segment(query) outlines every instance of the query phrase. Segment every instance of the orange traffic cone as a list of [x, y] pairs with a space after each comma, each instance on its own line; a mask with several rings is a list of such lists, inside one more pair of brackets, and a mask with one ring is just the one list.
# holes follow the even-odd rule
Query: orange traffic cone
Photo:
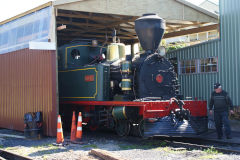
[[72, 123], [71, 130], [71, 135], [70, 139], [71, 141], [75, 141], [76, 139], [76, 124], [75, 111], [73, 111]]
[[82, 137], [82, 116], [80, 111], [79, 113], [77, 127], [76, 138], [80, 140]]
[[61, 117], [62, 116], [58, 115], [57, 128], [57, 136], [56, 143], [59, 144], [64, 142], [63, 132], [62, 127], [61, 121]]

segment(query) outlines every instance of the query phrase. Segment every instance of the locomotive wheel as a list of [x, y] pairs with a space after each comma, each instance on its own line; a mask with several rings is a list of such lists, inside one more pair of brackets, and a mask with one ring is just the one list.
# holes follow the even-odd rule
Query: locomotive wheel
[[131, 128], [130, 133], [131, 136], [142, 137], [144, 136], [144, 120], [140, 120], [138, 123], [133, 125], [134, 124], [131, 124]]
[[142, 137], [144, 136], [144, 120], [140, 120], [137, 125], [131, 125], [131, 133], [133, 136]]
[[133, 136], [137, 136], [136, 133], [136, 129], [135, 125], [131, 124], [130, 132], [129, 135]]
[[136, 131], [138, 136], [141, 137], [145, 136], [144, 135], [144, 120], [141, 120], [137, 126], [135, 127], [137, 127]]
[[115, 124], [115, 129], [116, 133], [120, 136], [127, 136], [129, 134], [130, 130], [130, 123], [126, 120], [117, 120]]

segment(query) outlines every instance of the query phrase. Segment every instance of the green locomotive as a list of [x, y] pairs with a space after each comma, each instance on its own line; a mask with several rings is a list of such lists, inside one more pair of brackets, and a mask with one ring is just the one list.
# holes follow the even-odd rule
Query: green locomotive
[[103, 127], [115, 129], [118, 135], [123, 136], [127, 136], [131, 130], [133, 135], [144, 136], [149, 136], [157, 134], [186, 134], [201, 133], [207, 131], [207, 112], [206, 101], [183, 101], [178, 93], [179, 87], [173, 65], [160, 53], [157, 50], [165, 29], [165, 21], [154, 14], [147, 14], [135, 21], [135, 29], [145, 53], [139, 55], [134, 57], [125, 54], [125, 45], [121, 43], [116, 43], [116, 35], [113, 36], [113, 42], [106, 46], [97, 44], [96, 40], [83, 40], [74, 41], [61, 47], [58, 49], [59, 61], [59, 95], [62, 118], [71, 120], [72, 111], [75, 110], [83, 112], [83, 122], [92, 130]]

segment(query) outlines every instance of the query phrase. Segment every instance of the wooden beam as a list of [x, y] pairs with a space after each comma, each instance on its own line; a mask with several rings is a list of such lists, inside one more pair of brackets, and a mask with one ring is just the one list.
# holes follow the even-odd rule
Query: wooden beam
[[56, 24], [66, 24], [70, 25], [83, 27], [84, 26], [90, 26], [98, 28], [103, 28], [107, 26], [97, 24], [93, 24], [87, 23], [89, 24], [85, 23], [77, 22], [65, 21], [61, 20], [56, 22], [58, 23]]
[[112, 21], [117, 20], [115, 21], [121, 20], [125, 18], [127, 18], [131, 20], [132, 21], [134, 21], [136, 18], [129, 17], [125, 16], [124, 18], [122, 17], [117, 18], [115, 17], [97, 16], [93, 16], [92, 14], [92, 16], [79, 13], [75, 14], [59, 13], [58, 12], [58, 16], [63, 17], [79, 18], [79, 19], [83, 18], [81, 19], [90, 19], [94, 20], [107, 21]]
[[[67, 29], [59, 31], [57, 32], [59, 33], [68, 34], [72, 34], [74, 32], [75, 32], [74, 34], [84, 34], [91, 33], [89, 34], [94, 33], [98, 33], [110, 35], [112, 34], [112, 29], [102, 30], [97, 30], [93, 29], [95, 30], [85, 28], [73, 29], [67, 28]], [[121, 30], [117, 32], [117, 35], [123, 35], [128, 36], [134, 38], [137, 36], [135, 35], [137, 34], [133, 33], [127, 31]]]
[[188, 29], [185, 27], [191, 27], [189, 26], [193, 27], [198, 28], [204, 25], [204, 24], [208, 24], [206, 23], [202, 23], [196, 22], [192, 24], [183, 24], [179, 26], [175, 27], [177, 26], [171, 25], [167, 25], [166, 27], [166, 31], [170, 32], [174, 32], [182, 30], [184, 30], [184, 28]]
[[130, 29], [135, 29], [135, 27], [126, 26], [122, 26], [120, 25], [121, 28]]
[[204, 22], [192, 21], [178, 21], [172, 22], [174, 21], [168, 21], [167, 19], [166, 24], [173, 25], [190, 25], [203, 24], [207, 23], [208, 22]]
[[[74, 36], [73, 38], [71, 37], [60, 37], [62, 38], [58, 38], [58, 43], [61, 43], [61, 45], [68, 43], [73, 40], [74, 40]], [[125, 44], [131, 44], [137, 42], [138, 42], [138, 41], [134, 39], [135, 40], [129, 39], [121, 39], [121, 43], [122, 42]], [[96, 39], [100, 42], [106, 42], [106, 39], [104, 38], [94, 38]], [[107, 43], [112, 43], [112, 40], [109, 38], [108, 37]], [[88, 37], [77, 37], [80, 38], [90, 38]]]
[[[61, 37], [60, 39], [58, 39], [58, 42], [62, 42], [62, 41], [71, 41], [75, 39], [71, 37]], [[101, 38], [96, 39], [101, 42], [105, 42], [105, 39]], [[69, 43], [69, 42], [64, 42], [64, 44]], [[85, 37], [81, 37], [81, 38], [85, 38]], [[88, 38], [86, 37], [86, 38]]]
[[[73, 31], [74, 32], [76, 32], [73, 34], [79, 34], [83, 33], [85, 34], [90, 33], [94, 33], [92, 32], [97, 33], [107, 34], [111, 35], [112, 34], [112, 30], [109, 29], [104, 31], [105, 30], [101, 30], [93, 31], [89, 29], [84, 28], [80, 29], [70, 29], [68, 28], [64, 30], [60, 30], [62, 31], [58, 33], [64, 33], [68, 34], [68, 31], [71, 35]], [[133, 33], [126, 31], [121, 30], [117, 32], [117, 35], [123, 35], [128, 36], [134, 38], [136, 37], [136, 33]], [[83, 32], [84, 31], [86, 32]]]
[[[75, 34], [61, 34], [63, 33], [60, 34], [59, 32], [58, 36], [62, 36], [66, 37], [64, 36], [68, 37], [66, 36], [71, 37], [82, 37], [80, 36], [86, 37], [101, 38], [105, 38], [106, 36], [104, 35], [98, 35], [84, 34], [77, 34], [79, 35]], [[128, 37], [119, 35], [118, 37], [120, 37], [120, 39], [137, 39], [136, 35], [135, 37]], [[112, 36], [107, 36], [109, 38], [112, 38]]]
[[174, 32], [164, 34], [164, 37], [162, 38], [170, 38], [180, 36], [191, 34], [195, 33], [204, 32], [212, 30], [217, 30], [219, 26], [219, 24], [215, 24], [213, 25], [205, 26], [197, 28], [196, 28], [185, 30]]
[[125, 159], [114, 154], [108, 151], [99, 149], [93, 149], [88, 153], [90, 154], [98, 157], [104, 160], [125, 160]]
[[[77, 14], [62, 13], [58, 13], [58, 16], [64, 17], [79, 18], [88, 19], [104, 21], [107, 20], [111, 21], [115, 20], [117, 21], [122, 20], [122, 17], [125, 18], [127, 18], [127, 16], [120, 16], [118, 18], [114, 17], [110, 17], [100, 16], [87, 15], [77, 12]], [[204, 23], [198, 22], [181, 22], [183, 23], [179, 22], [166, 22], [166, 25], [183, 26], [182, 27], [192, 26], [202, 24]], [[135, 21], [138, 17], [137, 18], [136, 16], [131, 18], [131, 22]], [[129, 26], [134, 26], [134, 25], [127, 22], [126, 24], [131, 25]]]
[[128, 22], [124, 24], [128, 25], [132, 27], [135, 27], [135, 25]]
[[66, 29], [66, 25], [61, 25], [57, 27], [57, 29], [58, 31]]
[[115, 22], [109, 22], [109, 24], [103, 24], [101, 23], [95, 24], [87, 23], [89, 24], [78, 22], [73, 22], [60, 20], [59, 22], [57, 19], [57, 24], [66, 24], [78, 26], [92, 26], [98, 28], [103, 28], [112, 27], [116, 27], [120, 24], [129, 22], [130, 20], [128, 19], [126, 20], [122, 20]]
[[[92, 32], [92, 30], [85, 28], [73, 29], [67, 28], [67, 29], [60, 31], [63, 32], [79, 32], [84, 30], [86, 32], [84, 33], [88, 33]], [[113, 32], [111, 31], [109, 29], [105, 31], [103, 30], [97, 30], [96, 33], [105, 33], [103, 34], [107, 33], [111, 34]]]

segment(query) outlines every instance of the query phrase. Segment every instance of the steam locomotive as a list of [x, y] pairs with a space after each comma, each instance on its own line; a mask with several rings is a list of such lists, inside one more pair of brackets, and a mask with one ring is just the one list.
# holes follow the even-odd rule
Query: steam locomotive
[[164, 56], [164, 52], [158, 49], [165, 30], [165, 21], [155, 14], [146, 14], [135, 21], [135, 29], [141, 45], [145, 52], [139, 55], [126, 55], [124, 44], [117, 42], [115, 33], [113, 37], [113, 43], [106, 45], [98, 45], [96, 41], [83, 39], [61, 46], [58, 51], [59, 57], [59, 89], [60, 109], [63, 119], [71, 119], [72, 110], [82, 111], [83, 121], [86, 126], [92, 130], [100, 128], [107, 128], [114, 129], [119, 136], [126, 136], [130, 134], [136, 136], [169, 135], [187, 135], [198, 134], [206, 132], [208, 128], [207, 111], [206, 101], [188, 100], [182, 100], [184, 96], [179, 95], [179, 86], [176, 73], [175, 74], [173, 65]]

